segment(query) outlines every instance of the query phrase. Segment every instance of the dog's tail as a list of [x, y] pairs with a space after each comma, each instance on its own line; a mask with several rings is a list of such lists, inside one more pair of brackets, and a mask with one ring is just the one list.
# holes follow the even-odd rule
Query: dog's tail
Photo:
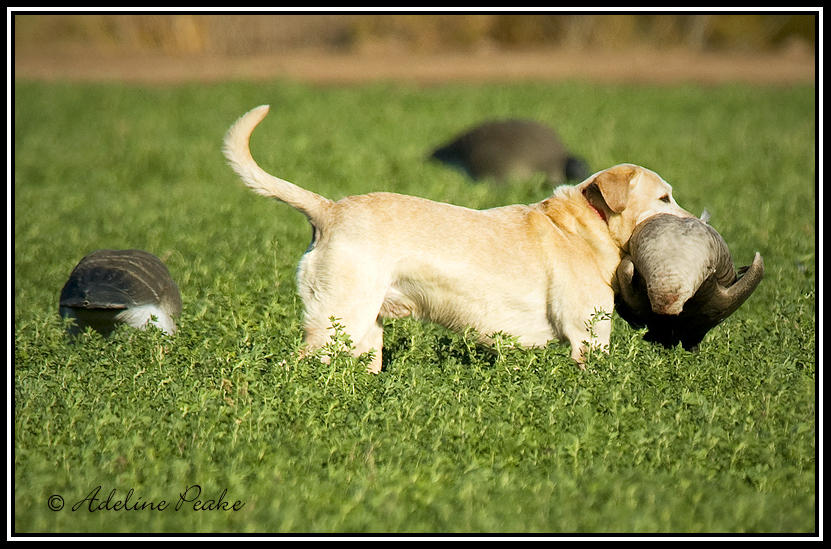
[[279, 199], [305, 214], [313, 225], [318, 226], [324, 212], [332, 201], [315, 193], [302, 188], [292, 183], [269, 174], [262, 169], [252, 157], [249, 147], [250, 136], [255, 127], [264, 119], [269, 110], [269, 105], [262, 105], [251, 110], [239, 118], [226, 133], [223, 146], [223, 152], [231, 167], [241, 178], [246, 185], [258, 194]]

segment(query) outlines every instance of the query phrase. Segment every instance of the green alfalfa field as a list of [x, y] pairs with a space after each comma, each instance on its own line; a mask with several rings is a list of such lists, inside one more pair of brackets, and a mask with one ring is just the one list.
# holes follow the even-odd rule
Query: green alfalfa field
[[[13, 531], [19, 534], [86, 533], [255, 533], [810, 534], [817, 532], [816, 96], [814, 86], [652, 86], [557, 83], [315, 86], [278, 81], [155, 86], [16, 82], [14, 89], [13, 224], [12, 480]], [[406, 319], [385, 323], [384, 372], [366, 375], [364, 360], [341, 353], [328, 365], [294, 355], [302, 337], [294, 271], [312, 233], [302, 213], [248, 191], [225, 164], [220, 144], [227, 127], [246, 110], [267, 102], [272, 111], [251, 140], [254, 156], [267, 170], [332, 198], [382, 189], [477, 208], [536, 202], [551, 192], [539, 179], [503, 185], [471, 183], [462, 174], [424, 160], [431, 147], [485, 118], [527, 117], [549, 124], [596, 170], [626, 161], [652, 168], [672, 184], [679, 204], [697, 214], [706, 207], [740, 267], [760, 251], [767, 269], [760, 287], [736, 313], [708, 334], [697, 353], [653, 346], [615, 314], [610, 354], [593, 354], [585, 371], [571, 363], [567, 344], [522, 350], [503, 337], [494, 350], [476, 346], [474, 336]], [[58, 313], [58, 295], [73, 266], [88, 252], [102, 248], [140, 248], [162, 257], [178, 284], [184, 304], [176, 335], [122, 328], [106, 340], [92, 331], [70, 341]]]

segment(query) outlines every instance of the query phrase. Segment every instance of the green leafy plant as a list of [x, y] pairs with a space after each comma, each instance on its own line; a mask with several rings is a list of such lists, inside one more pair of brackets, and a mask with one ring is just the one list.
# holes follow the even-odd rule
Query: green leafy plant
[[[148, 87], [107, 84], [14, 83], [14, 206], [13, 531], [20, 533], [466, 533], [811, 534], [816, 525], [816, 311], [815, 92], [809, 87], [587, 85], [574, 82], [413, 87], [388, 84], [321, 88], [288, 82], [228, 83]], [[478, 208], [539, 201], [551, 192], [537, 181], [504, 186], [473, 184], [457, 173], [423, 160], [431, 145], [484, 117], [529, 116], [555, 126], [565, 142], [597, 168], [629, 160], [654, 169], [673, 185], [677, 201], [693, 213], [706, 207], [740, 265], [758, 249], [766, 260], [765, 280], [738, 311], [707, 335], [698, 353], [655, 347], [613, 313], [610, 353], [593, 353], [585, 372], [572, 363], [566, 343], [525, 350], [505, 334], [494, 334], [492, 347], [479, 346], [473, 333], [457, 333], [411, 319], [385, 320], [384, 371], [366, 375], [367, 355], [354, 358], [348, 338], [334, 318], [329, 364], [302, 354], [302, 307], [295, 289], [295, 265], [308, 246], [307, 220], [287, 206], [253, 195], [227, 169], [219, 149], [222, 135], [236, 116], [263, 102], [273, 110], [251, 141], [255, 157], [270, 171], [333, 198], [385, 189]], [[121, 328], [107, 339], [90, 331], [70, 341], [56, 309], [59, 290], [80, 257], [97, 248], [143, 248], [163, 258], [181, 290], [184, 307], [175, 336]], [[168, 501], [166, 510], [111, 508], [129, 503]], [[96, 493], [101, 510], [90, 511], [87, 496]]]

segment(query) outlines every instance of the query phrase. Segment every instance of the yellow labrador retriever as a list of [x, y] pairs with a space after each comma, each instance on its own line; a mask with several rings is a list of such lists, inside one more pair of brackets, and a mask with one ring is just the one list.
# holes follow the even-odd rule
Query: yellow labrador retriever
[[[552, 196], [538, 203], [476, 210], [405, 195], [381, 192], [348, 197], [336, 202], [264, 172], [253, 159], [248, 146], [251, 133], [267, 114], [269, 106], [260, 106], [243, 115], [229, 130], [224, 139], [224, 153], [233, 169], [251, 189], [262, 195], [277, 198], [304, 213], [314, 228], [313, 240], [298, 266], [298, 287], [305, 309], [304, 327], [307, 350], [320, 349], [332, 336], [332, 317], [337, 317], [355, 344], [354, 355], [376, 350], [369, 371], [380, 372], [383, 341], [382, 318], [414, 317], [434, 321], [452, 329], [474, 328], [487, 341], [487, 336], [499, 332], [516, 337], [521, 345], [542, 346], [553, 339], [569, 341], [572, 358], [581, 364], [589, 347], [608, 349], [614, 300], [614, 274], [635, 225], [658, 212], [692, 217], [673, 200], [670, 186], [652, 171], [626, 163], [595, 173], [579, 185], [558, 187]], [[596, 313], [609, 313], [597, 320]]]

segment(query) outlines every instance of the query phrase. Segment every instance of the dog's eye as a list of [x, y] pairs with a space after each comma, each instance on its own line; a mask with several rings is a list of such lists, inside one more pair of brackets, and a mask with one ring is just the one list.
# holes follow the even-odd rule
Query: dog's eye
[[670, 201], [670, 199], [669, 195], [665, 195], [661, 197], [660, 197], [659, 201], [660, 199], [662, 202], [669, 203]]

